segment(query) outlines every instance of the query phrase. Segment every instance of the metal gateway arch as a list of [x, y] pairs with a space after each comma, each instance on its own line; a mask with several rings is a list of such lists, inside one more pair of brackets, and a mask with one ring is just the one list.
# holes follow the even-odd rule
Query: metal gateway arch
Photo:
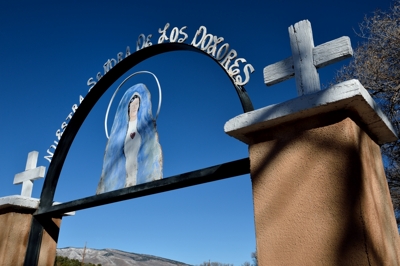
[[[223, 68], [216, 59], [196, 47], [183, 43], [163, 43], [150, 46], [133, 53], [121, 61], [108, 71], [93, 87], [82, 102], [66, 128], [58, 144], [46, 175], [42, 190], [38, 210], [33, 214], [32, 222], [24, 264], [26, 266], [37, 265], [39, 256], [43, 230], [47, 231], [52, 238], [57, 242], [59, 231], [58, 226], [52, 221], [52, 217], [61, 217], [65, 212], [75, 211], [130, 199], [191, 186], [223, 179], [246, 174], [250, 172], [250, 164], [248, 158], [213, 166], [151, 182], [121, 189], [68, 202], [53, 206], [54, 197], [60, 173], [71, 145], [82, 124], [94, 106], [105, 92], [123, 75], [139, 63], [149, 58], [163, 53], [175, 51], [189, 51], [199, 53], [208, 56]], [[231, 81], [237, 93], [244, 112], [248, 112], [254, 110], [252, 103], [244, 87], [236, 85], [224, 68], [225, 73]]]

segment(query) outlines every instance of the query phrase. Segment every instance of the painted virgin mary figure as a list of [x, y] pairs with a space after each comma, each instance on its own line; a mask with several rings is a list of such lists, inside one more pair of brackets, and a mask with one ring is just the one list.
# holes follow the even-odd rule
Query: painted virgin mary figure
[[162, 163], [163, 165], [162, 153], [156, 128], [156, 124], [152, 114], [151, 95], [147, 88], [144, 84], [137, 84], [128, 89], [123, 96], [118, 106], [105, 152], [101, 177], [97, 189], [96, 194], [102, 193], [160, 179], [162, 178]]

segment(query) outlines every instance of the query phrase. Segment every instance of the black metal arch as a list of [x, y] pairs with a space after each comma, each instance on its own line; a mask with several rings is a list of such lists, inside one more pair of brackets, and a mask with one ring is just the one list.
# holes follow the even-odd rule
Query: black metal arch
[[[46, 176], [41, 194], [38, 210], [34, 214], [32, 221], [24, 263], [24, 266], [38, 265], [38, 262], [43, 232], [44, 230], [57, 242], [59, 232], [59, 228], [52, 220], [53, 217], [59, 217], [66, 212], [78, 210], [120, 201], [200, 184], [219, 180], [249, 173], [250, 163], [248, 158], [213, 166], [151, 182], [131, 187], [121, 189], [53, 206], [53, 200], [60, 173], [71, 145], [75, 137], [90, 111], [101, 97], [115, 81], [132, 68], [139, 63], [153, 56], [172, 51], [191, 51], [206, 55], [215, 61], [222, 68], [218, 61], [204, 52], [190, 45], [181, 43], [167, 43], [150, 46], [132, 54], [117, 64], [98, 81], [85, 98], [70, 121], [61, 138], [55, 151]], [[244, 112], [252, 111], [254, 109], [249, 97], [243, 87], [235, 85], [233, 81], [224, 70], [233, 84], [241, 102]]]
[[[207, 56], [212, 59], [222, 68], [218, 61], [203, 51], [187, 44], [181, 43], [164, 43], [148, 47], [131, 54], [116, 65], [100, 79], [87, 95], [80, 105], [76, 112], [70, 121], [62, 137], [59, 142], [55, 151], [46, 176], [41, 194], [39, 207], [37, 212], [52, 206], [56, 188], [62, 168], [70, 147], [75, 137], [90, 111], [101, 97], [113, 83], [117, 81], [122, 75], [141, 62], [156, 55], [173, 51], [190, 51], [199, 53]], [[244, 87], [235, 85], [224, 68], [225, 72], [233, 84], [241, 102], [244, 112], [248, 112], [254, 110], [252, 103]]]

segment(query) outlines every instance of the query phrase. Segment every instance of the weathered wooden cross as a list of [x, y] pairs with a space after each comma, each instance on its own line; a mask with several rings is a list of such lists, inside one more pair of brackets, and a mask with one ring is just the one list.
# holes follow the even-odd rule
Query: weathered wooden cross
[[352, 56], [353, 52], [349, 37], [345, 36], [320, 45], [314, 48], [314, 45], [311, 24], [308, 20], [303, 20], [289, 27], [289, 33], [292, 55], [291, 57], [271, 65], [264, 67], [264, 81], [267, 87], [296, 76], [296, 86], [299, 96], [312, 93], [320, 90], [320, 83], [317, 69]]
[[38, 178], [43, 178], [45, 173], [45, 167], [41, 166], [37, 168], [38, 153], [37, 151], [33, 151], [28, 154], [28, 159], [27, 159], [25, 171], [17, 174], [15, 175], [13, 184], [18, 184], [22, 183], [22, 186], [21, 195], [27, 197], [31, 197], [32, 193], [33, 185], [33, 180], [40, 179]]

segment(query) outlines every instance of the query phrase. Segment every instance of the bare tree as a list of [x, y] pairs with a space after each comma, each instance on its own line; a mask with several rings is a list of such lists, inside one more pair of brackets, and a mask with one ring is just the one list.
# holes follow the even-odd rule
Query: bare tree
[[252, 266], [258, 266], [258, 262], [257, 253], [256, 251], [251, 253], [251, 257], [253, 261], [253, 262]]
[[252, 261], [253, 259], [253, 264], [250, 264], [252, 263], [246, 261], [246, 262], [241, 265], [244, 266], [258, 266], [257, 254], [256, 252], [252, 252], [251, 255]]
[[[398, 134], [400, 130], [400, 22], [400, 0], [396, 0], [388, 12], [378, 10], [368, 17], [366, 16], [360, 25], [358, 35], [366, 40], [356, 48], [354, 52], [354, 56], [349, 65], [342, 68], [337, 74], [335, 82], [339, 82], [354, 78], [358, 79], [369, 92], [389, 118]], [[400, 140], [383, 145], [381, 149], [385, 164], [385, 169], [392, 197], [394, 207], [399, 225], [400, 219]]]

